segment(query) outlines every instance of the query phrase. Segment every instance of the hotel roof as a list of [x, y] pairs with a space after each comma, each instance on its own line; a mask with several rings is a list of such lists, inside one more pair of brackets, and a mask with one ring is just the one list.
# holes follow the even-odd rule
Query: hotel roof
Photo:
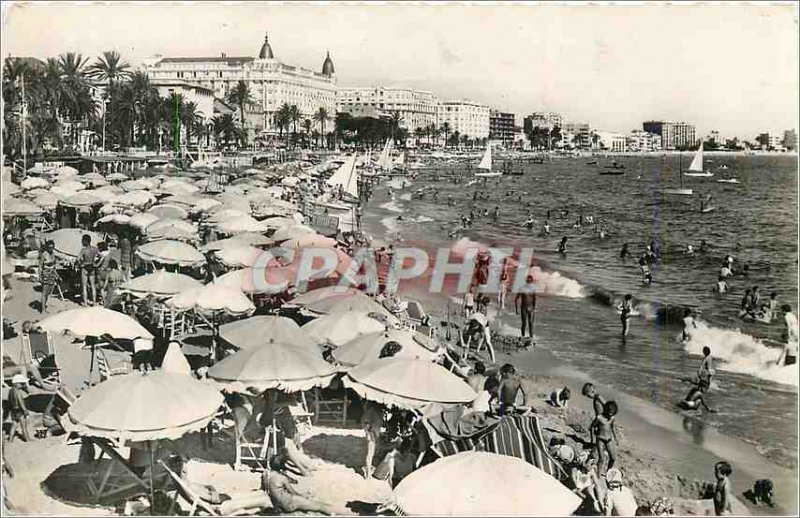
[[252, 57], [223, 57], [167, 57], [162, 59], [161, 62], [172, 62], [176, 63], [185, 62], [227, 62], [237, 64], [237, 63], [250, 62], [256, 59]]

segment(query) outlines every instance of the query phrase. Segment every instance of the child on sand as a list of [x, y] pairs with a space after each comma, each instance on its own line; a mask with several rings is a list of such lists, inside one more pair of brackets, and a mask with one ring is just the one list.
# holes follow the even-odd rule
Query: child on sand
[[561, 408], [567, 408], [571, 393], [568, 387], [563, 388], [554, 390], [550, 395], [549, 401], [554, 407]]
[[593, 400], [593, 408], [595, 413], [595, 417], [602, 414], [605, 403], [604, 398], [597, 393], [595, 386], [591, 383], [585, 383], [582, 389], [582, 395]]
[[618, 407], [615, 401], [607, 401], [603, 407], [603, 412], [594, 419], [591, 426], [592, 439], [595, 446], [595, 453], [598, 460], [598, 471], [603, 473], [602, 468], [605, 459], [608, 457], [606, 470], [613, 468], [616, 458], [616, 445], [618, 442], [615, 425], [615, 417], [618, 411]]
[[504, 415], [517, 412], [517, 398], [518, 394], [522, 393], [521, 406], [526, 406], [526, 396], [522, 387], [514, 366], [508, 363], [501, 366], [500, 373], [499, 402], [500, 403], [499, 414]]
[[732, 473], [732, 468], [728, 462], [724, 461], [720, 461], [715, 465], [714, 470], [716, 482], [713, 499], [716, 516], [722, 516], [732, 514], [731, 506], [732, 496], [729, 479], [728, 478]]

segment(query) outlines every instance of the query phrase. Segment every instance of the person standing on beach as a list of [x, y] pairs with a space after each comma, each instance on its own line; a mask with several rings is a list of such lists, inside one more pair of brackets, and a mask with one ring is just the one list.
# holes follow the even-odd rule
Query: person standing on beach
[[8, 436], [9, 443], [14, 441], [18, 429], [20, 434], [25, 442], [30, 442], [31, 438], [29, 433], [28, 420], [29, 413], [25, 401], [25, 393], [27, 393], [27, 378], [22, 374], [16, 374], [11, 378], [12, 386], [8, 394], [7, 399], [10, 414], [12, 421], [11, 427]]
[[126, 282], [131, 279], [133, 257], [132, 252], [132, 245], [127, 233], [122, 234], [119, 241], [120, 261], [120, 268]]
[[[519, 314], [521, 319], [521, 337], [525, 338], [527, 327], [528, 335], [533, 340], [534, 321], [535, 319], [536, 295], [534, 291], [525, 291], [517, 294], [515, 298], [515, 314]], [[533, 284], [533, 277], [528, 274], [526, 281], [528, 285]]]
[[594, 441], [596, 455], [598, 463], [598, 472], [603, 474], [602, 467], [607, 457], [607, 463], [606, 470], [610, 470], [614, 466], [616, 458], [616, 445], [618, 445], [618, 439], [615, 426], [615, 417], [618, 412], [618, 407], [615, 401], [609, 401], [604, 404], [602, 414], [596, 416], [591, 425], [592, 434]]
[[713, 498], [715, 513], [718, 516], [732, 515], [732, 510], [731, 505], [733, 497], [730, 486], [729, 477], [732, 473], [732, 468], [727, 461], [720, 461], [715, 465], [714, 470], [716, 481]]
[[699, 366], [697, 375], [699, 388], [704, 391], [710, 389], [711, 380], [715, 372], [713, 362], [713, 358], [711, 355], [711, 349], [707, 346], [702, 348], [704, 357]]
[[365, 462], [364, 475], [365, 479], [370, 480], [373, 470], [373, 461], [378, 442], [379, 442], [381, 433], [384, 423], [384, 409], [380, 404], [365, 400], [364, 408], [361, 419], [361, 425], [364, 430], [367, 442], [367, 449]]
[[593, 384], [594, 383], [586, 382], [582, 388], [582, 395], [588, 398], [592, 399], [593, 407], [594, 412], [596, 417], [601, 414], [602, 414], [605, 403], [604, 398], [597, 393], [596, 388]]
[[620, 308], [620, 315], [622, 326], [622, 333], [623, 339], [627, 336], [629, 329], [629, 323], [631, 315], [633, 308], [632, 298], [632, 294], [626, 294]]
[[792, 306], [787, 304], [781, 307], [785, 314], [785, 320], [787, 328], [785, 332], [786, 344], [782, 353], [778, 360], [778, 365], [788, 366], [795, 365], [797, 361], [798, 347], [798, 318], [792, 311]]
[[53, 240], [47, 240], [44, 247], [39, 256], [39, 277], [41, 285], [41, 295], [40, 312], [44, 314], [47, 310], [47, 302], [49, 297], [56, 287], [60, 279], [56, 267], [57, 262], [54, 252], [55, 246]]
[[85, 233], [82, 237], [82, 247], [78, 256], [78, 265], [81, 271], [82, 295], [83, 306], [89, 305], [90, 301], [88, 297], [89, 287], [91, 295], [91, 304], [94, 304], [96, 297], [96, 261], [98, 254], [98, 249], [91, 245], [91, 236]]

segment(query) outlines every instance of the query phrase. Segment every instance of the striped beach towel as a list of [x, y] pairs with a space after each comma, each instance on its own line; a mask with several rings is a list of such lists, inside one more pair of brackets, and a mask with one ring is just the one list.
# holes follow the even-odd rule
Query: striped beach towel
[[524, 416], [515, 415], [504, 417], [499, 424], [484, 435], [477, 437], [454, 440], [445, 439], [431, 446], [431, 450], [441, 458], [465, 451], [483, 451], [517, 457], [533, 465], [557, 479], [562, 477], [564, 472], [560, 465], [549, 456], [537, 416]]

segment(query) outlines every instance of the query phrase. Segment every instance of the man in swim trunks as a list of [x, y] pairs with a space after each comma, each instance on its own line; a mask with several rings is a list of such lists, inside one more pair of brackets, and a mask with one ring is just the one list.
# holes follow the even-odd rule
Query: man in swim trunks
[[626, 294], [623, 301], [622, 300], [620, 317], [622, 325], [622, 334], [623, 338], [627, 336], [629, 329], [629, 323], [631, 315], [633, 309], [632, 298], [632, 294]]
[[[533, 339], [533, 334], [535, 315], [536, 299], [536, 295], [534, 291], [526, 291], [517, 294], [515, 298], [515, 314], [520, 314], [521, 318], [521, 335], [524, 339], [526, 335], [526, 328], [528, 331], [528, 336]], [[533, 278], [530, 274], [526, 279], [526, 283], [529, 285], [533, 283]]]
[[708, 390], [710, 388], [711, 380], [715, 372], [713, 362], [713, 358], [711, 355], [711, 349], [707, 346], [702, 348], [704, 357], [699, 366], [697, 375], [699, 388], [704, 391]]
[[568, 236], [563, 236], [558, 246], [558, 252], [562, 254], [566, 254], [567, 252], [567, 244]]
[[781, 307], [785, 314], [786, 330], [786, 345], [778, 361], [778, 365], [790, 366], [796, 364], [798, 351], [798, 318], [792, 311], [792, 306], [787, 304]]
[[522, 394], [521, 406], [526, 407], [526, 396], [516, 372], [515, 368], [512, 364], [508, 363], [502, 366], [500, 370], [500, 386], [498, 390], [499, 398], [499, 415], [505, 415], [517, 412], [517, 407], [516, 403], [518, 394]]

